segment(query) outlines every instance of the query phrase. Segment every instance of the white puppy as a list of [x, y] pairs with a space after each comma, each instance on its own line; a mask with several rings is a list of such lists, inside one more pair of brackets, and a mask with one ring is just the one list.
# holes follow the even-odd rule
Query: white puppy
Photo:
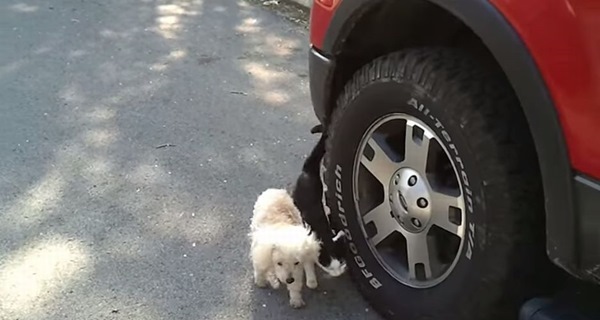
[[250, 255], [253, 263], [255, 284], [264, 288], [268, 283], [274, 288], [278, 288], [281, 282], [286, 283], [290, 298], [290, 305], [296, 309], [305, 305], [301, 293], [305, 272], [307, 287], [315, 289], [318, 285], [315, 270], [315, 264], [318, 260], [320, 245], [314, 234], [304, 225], [299, 210], [295, 207], [292, 199], [286, 190], [280, 189], [268, 189], [261, 194], [255, 203], [250, 234], [252, 242]]

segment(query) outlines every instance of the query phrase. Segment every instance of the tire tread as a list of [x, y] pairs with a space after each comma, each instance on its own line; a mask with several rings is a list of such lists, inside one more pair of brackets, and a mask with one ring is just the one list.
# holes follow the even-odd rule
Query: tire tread
[[[444, 112], [453, 112], [465, 134], [470, 136], [471, 148], [475, 149], [478, 162], [486, 164], [484, 185], [486, 196], [491, 196], [483, 203], [497, 203], [510, 214], [494, 218], [497, 229], [488, 230], [485, 235], [491, 250], [505, 251], [494, 254], [512, 258], [498, 266], [490, 266], [490, 275], [482, 281], [491, 285], [483, 293], [493, 301], [491, 311], [488, 306], [477, 311], [477, 315], [465, 315], [464, 319], [490, 319], [490, 311], [499, 315], [504, 315], [503, 309], [509, 304], [513, 307], [531, 294], [541, 289], [540, 282], [546, 275], [542, 270], [525, 266], [522, 264], [546, 265], [544, 247], [544, 228], [534, 227], [543, 225], [543, 196], [537, 164], [537, 158], [527, 124], [516, 97], [507, 81], [497, 71], [481, 68], [476, 61], [460, 50], [445, 48], [420, 48], [400, 51], [376, 59], [358, 70], [348, 82], [338, 97], [329, 128], [329, 137], [326, 150], [331, 150], [333, 141], [342, 141], [337, 135], [336, 129], [344, 119], [347, 108], [363, 89], [378, 82], [415, 82], [429, 93], [434, 100], [452, 101]], [[361, 290], [366, 299], [384, 316], [389, 317], [384, 307]], [[505, 279], [521, 279], [516, 283], [506, 283]], [[326, 152], [326, 163], [330, 163], [331, 152]], [[421, 319], [430, 319], [425, 315]]]

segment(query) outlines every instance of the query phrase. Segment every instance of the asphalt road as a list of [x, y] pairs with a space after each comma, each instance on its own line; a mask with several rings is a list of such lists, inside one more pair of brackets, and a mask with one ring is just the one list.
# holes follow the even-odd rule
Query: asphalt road
[[247, 235], [251, 207], [258, 193], [269, 187], [286, 186], [294, 180], [304, 157], [316, 140], [308, 131], [316, 122], [311, 110], [307, 82], [307, 33], [304, 28], [262, 7], [241, 1], [207, 0], [54, 0], [5, 0], [0, 5], [0, 319], [345, 319], [380, 319], [360, 297], [348, 278], [321, 279], [319, 290], [304, 293], [308, 306], [301, 311], [288, 308], [286, 292], [256, 289], [252, 284]]

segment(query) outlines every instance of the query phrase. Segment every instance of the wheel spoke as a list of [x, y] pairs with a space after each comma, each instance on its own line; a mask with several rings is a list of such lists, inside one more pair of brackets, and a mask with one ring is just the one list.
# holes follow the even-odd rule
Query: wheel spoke
[[407, 250], [407, 258], [409, 269], [410, 278], [416, 280], [425, 280], [423, 279], [418, 279], [417, 274], [417, 267], [419, 264], [422, 265], [422, 270], [426, 279], [430, 279], [432, 276], [432, 268], [430, 259], [429, 248], [427, 241], [427, 235], [423, 233], [416, 234], [406, 234]]
[[414, 129], [418, 126], [414, 121], [407, 120], [406, 124], [405, 141], [405, 149], [404, 160], [402, 163], [403, 166], [409, 167], [420, 172], [421, 174], [425, 174], [425, 172], [428, 156], [430, 142], [433, 136], [425, 130], [423, 133], [422, 139], [414, 137]]
[[386, 187], [389, 182], [389, 180], [394, 173], [399, 167], [399, 163], [394, 162], [386, 153], [381, 145], [375, 139], [370, 138], [367, 143], [374, 152], [373, 160], [369, 160], [363, 153], [361, 160], [361, 164], [381, 183]]
[[461, 198], [453, 196], [438, 192], [432, 192], [431, 194], [432, 214], [433, 224], [445, 230], [462, 238], [462, 232], [460, 232], [462, 228], [462, 219], [460, 219], [461, 225], [457, 225], [450, 220], [450, 207], [454, 207], [460, 210], [462, 215], [463, 206], [461, 202]]
[[378, 232], [369, 239], [372, 245], [376, 246], [382, 241], [386, 238], [392, 233], [399, 230], [399, 226], [396, 220], [390, 215], [391, 208], [386, 200], [384, 202], [363, 216], [364, 225], [373, 222]]

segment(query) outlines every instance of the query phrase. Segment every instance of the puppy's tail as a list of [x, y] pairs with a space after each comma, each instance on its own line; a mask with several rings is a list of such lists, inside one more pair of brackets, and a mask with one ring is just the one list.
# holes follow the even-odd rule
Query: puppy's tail
[[311, 134], [319, 133], [323, 133], [324, 132], [323, 125], [321, 124], [319, 124], [315, 126], [310, 130]]
[[333, 242], [337, 242], [339, 240], [344, 237], [346, 237], [346, 235], [344, 231], [340, 230], [332, 239]]
[[326, 139], [326, 135], [327, 134], [323, 133], [320, 138], [318, 142], [313, 149], [305, 161], [303, 165], [303, 172], [313, 175], [319, 176], [320, 172], [320, 164], [326, 150], [326, 144], [325, 146]]

